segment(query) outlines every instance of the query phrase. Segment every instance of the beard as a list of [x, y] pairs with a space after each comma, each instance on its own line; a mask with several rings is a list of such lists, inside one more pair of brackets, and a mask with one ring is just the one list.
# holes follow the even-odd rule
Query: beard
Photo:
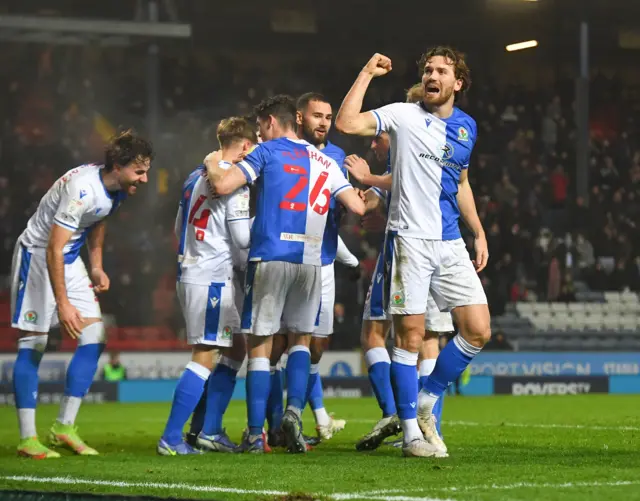
[[438, 107], [443, 105], [449, 101], [454, 92], [453, 86], [446, 88], [441, 88], [439, 93], [437, 95], [433, 96], [427, 92], [425, 87], [424, 102], [427, 106]]
[[304, 139], [314, 146], [322, 145], [326, 143], [327, 132], [318, 136], [316, 130], [311, 128], [307, 124], [303, 124], [302, 128], [303, 132]]

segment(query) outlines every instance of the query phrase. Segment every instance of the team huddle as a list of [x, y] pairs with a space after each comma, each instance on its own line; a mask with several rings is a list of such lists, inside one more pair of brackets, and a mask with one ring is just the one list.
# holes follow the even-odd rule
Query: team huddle
[[[175, 227], [178, 244], [177, 292], [193, 354], [178, 383], [167, 422], [156, 449], [163, 456], [201, 454], [205, 451], [263, 453], [280, 446], [292, 453], [306, 453], [312, 446], [342, 430], [346, 423], [329, 415], [324, 406], [319, 364], [333, 330], [335, 291], [334, 261], [356, 269], [360, 266], [339, 237], [340, 220], [345, 210], [366, 218], [377, 211], [387, 215], [387, 230], [366, 299], [362, 330], [362, 346], [372, 388], [382, 412], [381, 420], [356, 445], [357, 450], [374, 450], [388, 437], [402, 433], [400, 445], [406, 457], [445, 457], [449, 455], [440, 430], [443, 394], [490, 338], [490, 321], [486, 298], [478, 276], [488, 260], [486, 240], [466, 174], [477, 131], [475, 121], [454, 105], [455, 96], [470, 86], [469, 71], [461, 54], [444, 46], [427, 51], [419, 64], [423, 80], [409, 91], [406, 103], [395, 103], [366, 113], [360, 110], [370, 81], [391, 71], [391, 60], [377, 53], [362, 69], [334, 120], [341, 133], [374, 137], [371, 147], [378, 159], [389, 162], [387, 174], [371, 175], [367, 162], [327, 141], [333, 117], [331, 104], [319, 93], [306, 93], [296, 100], [284, 94], [263, 100], [255, 109], [257, 125], [237, 116], [221, 120], [217, 132], [220, 149], [208, 155], [184, 182]], [[91, 385], [106, 340], [96, 295], [109, 289], [109, 280], [101, 265], [106, 217], [146, 179], [153, 153], [149, 143], [129, 131], [114, 138], [107, 148], [104, 165], [85, 165], [68, 172], [51, 187], [16, 244], [12, 270], [12, 325], [21, 331], [13, 380], [21, 437], [18, 454], [37, 459], [60, 457], [37, 438], [35, 419], [39, 366], [50, 326], [57, 323], [79, 343], [69, 366], [60, 413], [50, 432], [50, 441], [82, 455], [99, 454], [82, 440], [74, 423], [82, 399]], [[240, 444], [233, 443], [223, 427], [223, 417], [231, 399], [239, 370], [247, 356], [247, 425]], [[317, 438], [304, 435], [301, 415], [308, 402], [315, 417]], [[475, 237], [475, 261], [471, 261], [459, 229], [460, 216]], [[438, 334], [454, 332], [452, 315], [459, 332], [439, 353]], [[91, 272], [77, 256], [86, 238]], [[392, 326], [394, 346], [390, 357], [384, 344]], [[370, 189], [364, 192], [351, 186], [347, 173]], [[185, 437], [182, 430], [191, 418], [190, 429]]]

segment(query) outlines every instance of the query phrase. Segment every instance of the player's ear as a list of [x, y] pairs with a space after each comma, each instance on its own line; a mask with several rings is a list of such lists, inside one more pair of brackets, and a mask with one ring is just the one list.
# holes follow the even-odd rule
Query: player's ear
[[454, 86], [454, 90], [455, 92], [459, 92], [461, 90], [463, 85], [463, 81], [459, 79], [455, 82]]
[[302, 113], [299, 111], [297, 111], [296, 114], [296, 124], [300, 126], [302, 125], [302, 119], [303, 121]]

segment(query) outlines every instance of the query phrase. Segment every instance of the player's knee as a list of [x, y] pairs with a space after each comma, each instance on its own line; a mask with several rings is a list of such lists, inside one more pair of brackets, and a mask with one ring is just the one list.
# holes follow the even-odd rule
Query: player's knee
[[475, 322], [470, 325], [466, 331], [465, 335], [463, 336], [468, 342], [474, 346], [481, 348], [487, 343], [488, 343], [491, 337], [491, 327], [489, 322]]
[[424, 336], [424, 331], [418, 328], [412, 327], [408, 327], [400, 331], [396, 329], [395, 346], [412, 353], [416, 353], [421, 350]]

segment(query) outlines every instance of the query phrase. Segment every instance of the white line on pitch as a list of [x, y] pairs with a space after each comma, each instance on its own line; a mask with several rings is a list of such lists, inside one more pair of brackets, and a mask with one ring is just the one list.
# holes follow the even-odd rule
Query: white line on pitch
[[[5, 476], [0, 479], [20, 482], [45, 483], [67, 485], [85, 485], [130, 488], [164, 489], [183, 490], [195, 492], [213, 492], [243, 495], [286, 495], [288, 492], [271, 490], [255, 490], [221, 487], [210, 485], [196, 485], [181, 483], [128, 482], [122, 481], [99, 480], [83, 479], [68, 477], [46, 477], [24, 476]], [[354, 492], [355, 493], [326, 494], [324, 495], [338, 500], [354, 500], [361, 499], [373, 501], [383, 500], [398, 501], [453, 501], [455, 500], [420, 496], [411, 496], [401, 495], [391, 496], [371, 493], [372, 494]]]
[[[619, 487], [640, 485], [640, 481], [624, 481], [602, 482], [599, 481], [587, 482], [576, 481], [578, 482], [555, 483], [539, 483], [521, 482], [509, 484], [495, 484], [469, 485], [458, 487], [453, 486], [449, 487], [435, 487], [424, 489], [395, 489], [371, 491], [366, 491], [358, 494], [367, 496], [371, 495], [376, 496], [394, 494], [406, 495], [406, 493], [439, 492], [459, 493], [471, 491], [496, 489], [499, 490], [511, 490], [524, 488], [545, 489], [559, 489], [610, 487]], [[337, 494], [333, 496], [338, 500], [342, 500], [353, 499], [345, 495]], [[388, 497], [384, 499], [393, 499]]]

